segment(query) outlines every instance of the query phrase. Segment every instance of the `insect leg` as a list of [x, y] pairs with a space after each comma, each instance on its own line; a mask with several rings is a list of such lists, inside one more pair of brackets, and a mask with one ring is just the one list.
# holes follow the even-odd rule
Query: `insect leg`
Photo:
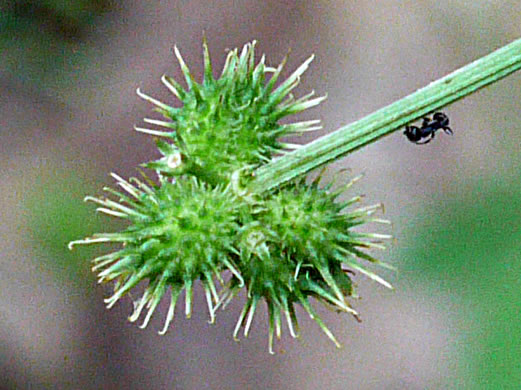
[[426, 138], [423, 142], [418, 141], [415, 143], [420, 144], [426, 144], [430, 142], [434, 137], [435, 136], [435, 132], [431, 132], [428, 137], [430, 138]]

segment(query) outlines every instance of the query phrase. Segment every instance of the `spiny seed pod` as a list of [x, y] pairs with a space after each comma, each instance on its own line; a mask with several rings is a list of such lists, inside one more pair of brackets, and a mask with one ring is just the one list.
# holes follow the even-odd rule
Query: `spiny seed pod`
[[344, 298], [355, 295], [351, 278], [348, 274], [358, 271], [391, 288], [390, 284], [361, 265], [358, 258], [383, 265], [363, 251], [368, 248], [382, 248], [380, 241], [391, 236], [380, 234], [353, 232], [352, 228], [368, 222], [388, 223], [387, 221], [369, 217], [381, 206], [377, 205], [344, 212], [347, 207], [359, 201], [359, 196], [345, 202], [336, 202], [336, 198], [353, 184], [358, 178], [334, 191], [329, 191], [332, 184], [319, 188], [320, 176], [309, 185], [302, 180], [279, 189], [268, 195], [262, 203], [262, 211], [252, 214], [243, 221], [238, 246], [240, 253], [239, 268], [242, 278], [230, 282], [221, 299], [220, 304], [236, 294], [244, 282], [248, 292], [247, 301], [239, 317], [234, 333], [235, 339], [242, 325], [247, 337], [258, 302], [262, 299], [266, 301], [269, 317], [269, 352], [273, 353], [273, 341], [274, 331], [279, 339], [281, 335], [281, 317], [285, 315], [291, 335], [296, 338], [298, 326], [293, 304], [300, 304], [335, 344], [341, 346], [309, 303], [308, 298], [312, 297], [332, 306], [338, 310], [350, 313], [358, 320], [358, 314]]
[[298, 84], [300, 78], [314, 57], [309, 58], [286, 80], [275, 88], [283, 68], [284, 62], [275, 69], [265, 65], [265, 56], [255, 65], [255, 42], [244, 46], [240, 56], [235, 48], [228, 55], [220, 78], [214, 79], [208, 48], [204, 42], [204, 78], [201, 84], [196, 82], [177, 49], [174, 49], [189, 89], [185, 89], [169, 76], [162, 76], [162, 82], [182, 103], [181, 107], [175, 108], [150, 97], [138, 90], [139, 96], [154, 104], [167, 121], [145, 119], [145, 122], [164, 127], [170, 131], [160, 131], [136, 127], [138, 131], [165, 138], [174, 144], [163, 142], [157, 143], [164, 158], [144, 165], [165, 175], [177, 176], [181, 174], [192, 174], [213, 184], [228, 180], [232, 173], [247, 166], [256, 166], [270, 161], [273, 155], [299, 146], [278, 141], [280, 137], [316, 130], [319, 121], [309, 121], [286, 124], [278, 123], [281, 119], [319, 104], [325, 97], [313, 98], [312, 92], [296, 101], [290, 93]]
[[160, 186], [150, 185], [133, 178], [134, 185], [113, 174], [119, 185], [127, 194], [108, 188], [104, 189], [120, 198], [119, 202], [91, 197], [85, 199], [101, 205], [98, 210], [109, 215], [129, 220], [133, 224], [121, 233], [99, 233], [90, 238], [71, 242], [68, 246], [105, 242], [123, 243], [123, 249], [94, 259], [94, 271], [99, 271], [99, 282], [116, 281], [115, 294], [105, 301], [109, 308], [139, 283], [145, 280], [149, 282], [141, 299], [135, 302], [135, 311], [130, 317], [131, 322], [137, 320], [145, 305], [150, 309], [141, 327], [145, 327], [163, 295], [171, 288], [171, 302], [164, 329], [159, 333], [165, 333], [173, 317], [177, 298], [184, 288], [186, 295], [186, 317], [191, 315], [192, 288], [194, 281], [201, 280], [205, 290], [210, 314], [213, 322], [213, 304], [219, 300], [214, 278], [222, 281], [221, 274], [224, 269], [230, 270], [240, 281], [241, 276], [229, 256], [234, 250], [231, 245], [238, 230], [237, 215], [238, 203], [229, 187], [223, 189], [219, 186], [212, 188], [194, 178], [171, 182], [163, 180]]
[[[171, 302], [161, 334], [165, 333], [174, 316], [175, 305], [181, 292], [186, 292], [185, 314], [190, 317], [193, 284], [200, 279], [204, 289], [212, 322], [217, 308], [225, 305], [244, 287], [247, 292], [247, 301], [240, 315], [234, 333], [235, 339], [242, 326], [247, 336], [259, 300], [265, 300], [269, 314], [269, 350], [273, 353], [273, 336], [281, 336], [281, 317], [285, 315], [292, 337], [298, 336], [298, 325], [294, 307], [300, 304], [335, 344], [340, 345], [312, 307], [309, 297], [359, 317], [346, 298], [355, 297], [351, 273], [356, 271], [364, 274], [389, 287], [388, 283], [359, 264], [359, 259], [381, 264], [363, 250], [381, 246], [379, 241], [389, 236], [354, 232], [353, 228], [368, 222], [385, 222], [371, 217], [378, 205], [345, 212], [359, 197], [343, 203], [336, 200], [356, 179], [334, 191], [331, 185], [319, 187], [320, 176], [309, 185], [302, 179], [264, 193], [257, 193], [251, 190], [252, 171], [293, 146], [279, 141], [280, 137], [316, 129], [317, 121], [280, 124], [278, 120], [318, 104], [323, 98], [311, 99], [312, 93], [294, 101], [290, 93], [313, 57], [303, 64], [285, 81], [275, 87], [284, 64], [275, 69], [265, 66], [264, 57], [254, 65], [254, 43], [245, 45], [240, 55], [235, 49], [229, 53], [221, 77], [214, 79], [207, 47], [204, 42], [204, 78], [202, 83], [196, 83], [176, 48], [175, 52], [187, 83], [187, 90], [170, 78], [163, 76], [162, 81], [183, 104], [178, 108], [171, 107], [137, 91], [139, 95], [156, 105], [167, 121], [144, 119], [149, 123], [167, 128], [168, 132], [139, 128], [135, 129], [167, 140], [156, 142], [163, 158], [144, 165], [157, 173], [160, 181], [156, 184], [146, 177], [144, 182], [134, 178], [127, 181], [113, 174], [124, 193], [105, 187], [117, 200], [89, 197], [85, 199], [101, 205], [98, 210], [108, 215], [128, 220], [131, 224], [120, 233], [99, 233], [83, 240], [73, 241], [68, 245], [110, 242], [123, 244], [121, 249], [94, 259], [100, 282], [115, 281], [115, 293], [105, 301], [109, 308], [140, 283], [148, 283], [141, 298], [134, 302], [134, 311], [129, 319], [135, 322], [146, 305], [148, 312], [141, 327], [146, 326], [164, 294], [170, 290]], [[225, 286], [220, 292], [215, 281]]]

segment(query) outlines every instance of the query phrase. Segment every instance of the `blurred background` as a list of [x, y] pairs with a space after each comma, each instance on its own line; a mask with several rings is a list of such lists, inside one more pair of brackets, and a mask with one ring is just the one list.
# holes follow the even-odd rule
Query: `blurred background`
[[444, 109], [450, 118], [454, 137], [441, 134], [427, 146], [413, 145], [399, 131], [332, 165], [331, 171], [345, 167], [365, 176], [348, 195], [365, 194], [365, 204], [382, 202], [392, 227], [372, 227], [395, 236], [387, 251], [374, 254], [400, 270], [383, 274], [397, 289], [392, 292], [359, 275], [356, 279], [362, 299], [354, 303], [364, 322], [318, 308], [343, 346], [339, 351], [301, 310], [302, 336], [294, 341], [285, 330], [274, 357], [267, 353], [267, 318], [264, 308], [256, 316], [250, 338], [236, 343], [231, 336], [242, 302], [240, 298], [217, 316], [217, 325], [209, 325], [202, 289], [196, 290], [194, 315], [188, 320], [179, 312], [167, 336], [158, 336], [169, 302], [164, 302], [145, 331], [126, 321], [133, 308], [129, 298], [108, 311], [103, 304], [112, 287], [97, 285], [89, 260], [110, 248], [66, 249], [68, 241], [122, 226], [94, 213], [95, 206], [81, 202], [86, 194], [100, 194], [103, 186], [112, 184], [110, 171], [126, 177], [136, 175], [136, 165], [158, 157], [152, 138], [132, 130], [153, 108], [134, 94], [137, 87], [172, 104], [175, 100], [159, 82], [163, 73], [182, 79], [171, 50], [175, 43], [198, 77], [202, 69], [202, 36], [206, 34], [216, 71], [222, 66], [227, 50], [255, 39], [270, 65], [277, 65], [290, 50], [286, 76], [313, 52], [317, 56], [296, 94], [313, 90], [329, 98], [301, 119], [321, 119], [325, 128], [313, 137], [335, 130], [520, 37], [521, 16], [519, 0], [505, 1], [448, 0], [404, 1], [146, 1], [120, 2], [113, 0], [4, 0], [0, 5], [0, 389], [8, 389], [384, 389], [520, 389], [521, 377], [521, 72]]

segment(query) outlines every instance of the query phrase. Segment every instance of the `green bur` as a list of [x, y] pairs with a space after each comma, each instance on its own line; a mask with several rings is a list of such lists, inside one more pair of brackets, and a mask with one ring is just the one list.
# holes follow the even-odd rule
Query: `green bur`
[[368, 222], [388, 222], [371, 217], [380, 206], [349, 209], [360, 197], [342, 203], [336, 199], [356, 181], [333, 190], [333, 184], [319, 186], [321, 175], [309, 184], [301, 177], [265, 192], [252, 192], [253, 170], [300, 146], [281, 142], [279, 138], [318, 129], [318, 120], [281, 124], [281, 119], [319, 104], [324, 98], [312, 98], [313, 92], [296, 100], [290, 93], [298, 84], [312, 57], [276, 87], [284, 62], [276, 68], [266, 67], [264, 57], [255, 66], [254, 43], [245, 45], [239, 56], [237, 49], [229, 53], [220, 78], [213, 77], [207, 46], [204, 42], [204, 80], [197, 84], [176, 48], [176, 53], [187, 84], [186, 89], [169, 77], [163, 76], [162, 81], [183, 104], [177, 109], [137, 91], [140, 96], [154, 104], [166, 120], [144, 119], [149, 123], [163, 127], [168, 131], [139, 128], [135, 130], [165, 139], [156, 143], [163, 157], [143, 165], [155, 171], [159, 178], [157, 183], [144, 176], [143, 181], [133, 178], [127, 181], [113, 174], [123, 192], [106, 188], [116, 199], [86, 197], [100, 206], [97, 210], [112, 216], [129, 220], [130, 226], [120, 233], [99, 233], [83, 240], [74, 241], [69, 245], [109, 242], [122, 243], [122, 249], [94, 259], [100, 282], [115, 281], [115, 293], [105, 301], [109, 308], [141, 282], [148, 282], [142, 297], [135, 302], [131, 321], [137, 320], [144, 308], [149, 309], [141, 327], [146, 326], [162, 297], [170, 290], [171, 301], [165, 324], [160, 333], [165, 333], [174, 316], [175, 306], [180, 293], [185, 290], [185, 315], [191, 316], [193, 282], [200, 280], [204, 288], [212, 323], [217, 309], [224, 306], [243, 288], [248, 296], [234, 332], [235, 339], [242, 326], [247, 337], [259, 301], [266, 301], [269, 317], [269, 350], [273, 353], [273, 338], [281, 336], [281, 318], [286, 318], [291, 335], [298, 337], [298, 325], [294, 305], [301, 305], [336, 345], [341, 346], [310, 304], [311, 298], [359, 318], [346, 298], [356, 297], [352, 280], [355, 270], [390, 288], [390, 284], [363, 266], [359, 260], [383, 265], [364, 251], [370, 248], [382, 248], [381, 241], [390, 237], [382, 234], [358, 233], [352, 229]]

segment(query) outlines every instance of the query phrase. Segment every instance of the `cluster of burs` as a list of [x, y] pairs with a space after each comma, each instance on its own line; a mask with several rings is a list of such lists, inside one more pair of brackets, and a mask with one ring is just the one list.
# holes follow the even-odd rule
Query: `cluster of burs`
[[203, 43], [204, 73], [202, 82], [197, 83], [176, 48], [175, 52], [186, 81], [186, 87], [163, 75], [162, 82], [180, 102], [171, 106], [137, 91], [142, 98], [153, 104], [164, 119], [144, 119], [148, 123], [163, 130], [136, 128], [155, 137], [162, 158], [143, 165], [154, 173], [153, 180], [147, 176], [126, 180], [114, 174], [118, 189], [105, 188], [111, 198], [85, 198], [98, 204], [101, 212], [130, 221], [125, 231], [97, 234], [70, 244], [120, 243], [120, 249], [92, 260], [100, 282], [114, 281], [114, 294], [105, 301], [109, 308], [137, 286], [143, 284], [141, 297], [135, 301], [130, 321], [136, 321], [145, 309], [142, 327], [146, 326], [162, 297], [169, 292], [172, 297], [164, 326], [160, 333], [165, 333], [173, 319], [176, 303], [184, 289], [186, 317], [191, 315], [193, 288], [200, 284], [205, 294], [212, 322], [218, 308], [226, 306], [238, 293], [246, 302], [240, 313], [234, 333], [235, 339], [242, 327], [247, 337], [257, 305], [262, 301], [268, 306], [269, 348], [272, 353], [274, 336], [280, 337], [283, 319], [292, 337], [297, 337], [299, 332], [295, 309], [298, 304], [312, 317], [335, 344], [340, 345], [312, 307], [313, 299], [360, 319], [347, 298], [356, 298], [352, 277], [359, 272], [389, 287], [388, 283], [363, 266], [362, 262], [381, 263], [365, 252], [369, 248], [380, 248], [385, 235], [353, 231], [357, 226], [370, 222], [386, 222], [372, 216], [380, 206], [351, 208], [361, 197], [341, 201], [341, 195], [355, 180], [345, 185], [320, 184], [320, 175], [312, 181], [301, 178], [262, 193], [255, 193], [249, 184], [255, 179], [255, 169], [300, 146], [283, 142], [281, 138], [318, 129], [318, 120], [282, 124], [281, 119], [319, 104], [323, 99], [309, 94], [297, 99], [291, 93], [313, 58], [308, 59], [284, 81], [279, 80], [284, 63], [275, 68], [266, 65], [264, 56], [255, 64], [254, 42], [229, 52], [220, 77], [214, 78], [207, 45]]

